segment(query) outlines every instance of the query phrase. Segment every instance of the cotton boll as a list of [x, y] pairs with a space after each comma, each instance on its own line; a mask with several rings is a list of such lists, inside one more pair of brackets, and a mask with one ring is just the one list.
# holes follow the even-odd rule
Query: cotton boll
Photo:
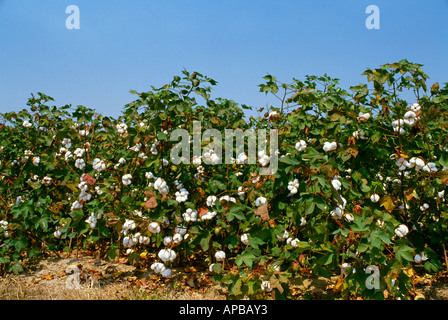
[[242, 234], [240, 238], [242, 243], [246, 245], [249, 245], [250, 244], [249, 239], [249, 234], [247, 233], [243, 233], [245, 234]]
[[59, 230], [57, 230], [53, 233], [55, 238], [60, 238], [62, 234], [63, 233]]
[[161, 275], [165, 278], [169, 278], [172, 276], [172, 272], [171, 269], [167, 268], [161, 272]]
[[180, 226], [176, 226], [175, 231], [175, 233], [178, 233], [184, 236], [186, 234], [187, 230], [185, 227]]
[[377, 194], [375, 193], [371, 195], [370, 200], [375, 203], [379, 201], [380, 200], [380, 196]]
[[215, 196], [208, 196], [206, 202], [207, 206], [210, 207], [214, 206], [217, 199], [217, 197]]
[[224, 251], [218, 251], [215, 253], [215, 257], [218, 262], [226, 260], [225, 259], [226, 255]]
[[337, 147], [337, 143], [335, 142], [331, 142], [331, 143], [327, 141], [325, 142], [324, 143], [323, 149], [325, 152], [329, 152], [335, 150]]
[[266, 205], [267, 203], [267, 199], [264, 197], [258, 197], [255, 201], [255, 205], [258, 206]]
[[151, 222], [148, 226], [148, 230], [152, 233], [160, 233], [161, 229], [159, 224], [156, 222]]
[[269, 292], [273, 291], [272, 290], [272, 286], [271, 288], [270, 282], [265, 280], [266, 281], [262, 281], [261, 286], [262, 291]]
[[330, 181], [332, 182], [331, 183], [333, 187], [337, 190], [340, 190], [342, 185], [340, 181], [338, 179], [334, 179]]
[[307, 145], [307, 143], [303, 140], [298, 141], [295, 145], [295, 149], [300, 152], [306, 149]]
[[22, 125], [24, 126], [22, 127], [29, 128], [33, 125], [29, 122], [30, 121], [25, 120], [26, 121], [23, 121]]
[[338, 220], [340, 220], [342, 218], [344, 211], [340, 207], [336, 207], [335, 209], [330, 212], [330, 215], [334, 218]]
[[163, 249], [159, 251], [158, 255], [161, 260], [165, 262], [174, 260], [177, 256], [175, 252], [171, 249]]
[[166, 268], [164, 264], [160, 262], [155, 262], [149, 267], [156, 273], [162, 273]]
[[286, 242], [287, 244], [292, 246], [293, 247], [297, 247], [300, 241], [298, 238], [288, 238]]
[[289, 232], [285, 230], [283, 234], [281, 235], [276, 235], [277, 239], [282, 241], [286, 240], [289, 236]]
[[183, 237], [180, 233], [175, 233], [173, 236], [172, 240], [175, 244], [179, 244], [181, 241], [182, 243]]
[[289, 196], [296, 194], [298, 192], [299, 184], [298, 179], [294, 179], [294, 180], [289, 182], [287, 187], [290, 192], [288, 195]]
[[409, 231], [408, 227], [406, 225], [402, 224], [395, 229], [395, 235], [396, 235], [401, 238], [405, 236], [406, 236]]

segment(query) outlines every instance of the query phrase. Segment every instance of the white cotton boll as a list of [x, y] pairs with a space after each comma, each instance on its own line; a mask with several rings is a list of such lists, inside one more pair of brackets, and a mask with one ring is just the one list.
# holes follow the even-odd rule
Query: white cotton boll
[[351, 267], [350, 263], [343, 263], [341, 266], [341, 273], [344, 275], [346, 275], [347, 269], [351, 268]]
[[331, 183], [333, 187], [337, 190], [340, 190], [342, 185], [340, 181], [338, 179], [334, 179], [330, 181], [332, 182]]
[[401, 238], [405, 236], [406, 236], [409, 231], [408, 227], [406, 225], [402, 224], [395, 229], [395, 235], [396, 235]]
[[335, 150], [337, 147], [337, 143], [335, 142], [331, 142], [331, 143], [327, 141], [325, 142], [324, 143], [323, 149], [325, 152], [329, 152]]
[[259, 206], [266, 205], [267, 205], [267, 199], [264, 197], [258, 197], [255, 201], [255, 205], [259, 207]]
[[172, 272], [171, 269], [168, 268], [164, 270], [161, 273], [161, 275], [165, 278], [170, 278], [172, 276]]
[[74, 210], [82, 208], [82, 207], [81, 203], [77, 200], [72, 204], [71, 209], [71, 211], [75, 211]]
[[412, 111], [416, 113], [417, 112], [421, 109], [421, 106], [417, 103], [413, 103], [410, 108]]
[[181, 189], [179, 192], [178, 190], [175, 194], [177, 203], [178, 202], [184, 202], [188, 200], [188, 198], [189, 192], [185, 189]]
[[298, 247], [298, 245], [300, 241], [298, 238], [288, 238], [286, 242], [287, 244], [292, 246], [293, 247]]
[[210, 207], [214, 206], [217, 199], [217, 197], [215, 196], [208, 196], [206, 202], [207, 206]]
[[346, 213], [344, 216], [344, 218], [345, 218], [347, 222], [352, 222], [354, 220], [354, 216], [350, 213]]
[[344, 211], [344, 210], [339, 207], [336, 207], [335, 209], [330, 212], [330, 215], [334, 218], [338, 220], [340, 220], [342, 218]]
[[40, 157], [33, 157], [32, 161], [35, 166], [38, 166], [40, 162]]
[[116, 130], [117, 128], [118, 133], [123, 134], [127, 132], [127, 130], [128, 126], [124, 123], [121, 123], [121, 122], [116, 125]]
[[171, 243], [173, 238], [170, 236], [165, 236], [163, 240], [164, 245], [167, 246]]
[[250, 244], [249, 238], [249, 234], [247, 233], [245, 233], [241, 235], [240, 239], [243, 244], [248, 245]]
[[25, 120], [26, 121], [23, 121], [22, 125], [24, 126], [22, 127], [28, 128], [32, 126], [32, 125], [29, 121]]
[[142, 238], [141, 236], [139, 242], [144, 245], [148, 245], [150, 242], [150, 238], [146, 236], [142, 236]]
[[160, 262], [155, 262], [149, 267], [156, 273], [162, 273], [166, 268], [164, 264]]
[[56, 230], [53, 234], [55, 238], [60, 238], [62, 234], [63, 233], [59, 230]]
[[177, 256], [175, 252], [171, 249], [167, 248], [169, 249], [163, 249], [159, 251], [158, 255], [161, 260], [165, 262], [168, 261], [173, 261]]
[[175, 233], [172, 238], [172, 240], [175, 244], [179, 244], [181, 241], [182, 243], [183, 237], [180, 233]]
[[424, 204], [420, 206], [420, 210], [422, 211], [426, 211], [429, 207], [429, 204], [425, 203]]
[[379, 201], [380, 200], [380, 196], [377, 194], [375, 193], [371, 195], [370, 200], [375, 203]]
[[299, 184], [298, 179], [294, 179], [294, 180], [289, 182], [287, 187], [290, 192], [288, 196], [290, 196], [296, 194], [298, 192]]
[[301, 217], [300, 222], [300, 226], [304, 226], [306, 224], [307, 220], [303, 217]]
[[414, 261], [415, 263], [419, 263], [422, 262], [422, 259], [420, 254], [416, 254], [414, 257]]
[[258, 161], [262, 167], [264, 167], [268, 165], [270, 161], [270, 157], [267, 155], [266, 154], [264, 150], [258, 153], [259, 160]]
[[85, 167], [85, 161], [82, 159], [77, 159], [75, 162], [75, 167], [81, 170], [83, 170]]
[[427, 165], [429, 169], [429, 171], [436, 172], [438, 171], [436, 164], [434, 162], [430, 162], [428, 163], [427, 164]]
[[184, 236], [186, 234], [187, 230], [185, 227], [181, 226], [176, 226], [175, 231], [174, 229], [175, 233], [178, 233]]
[[148, 226], [148, 230], [152, 233], [160, 233], [161, 229], [159, 224], [156, 222], [151, 222]]
[[241, 153], [240, 153], [235, 161], [237, 165], [238, 164], [243, 164], [247, 162], [248, 158], [248, 157], [245, 152]]
[[132, 183], [131, 178], [132, 180], [132, 175], [130, 174], [125, 174], [124, 176], [123, 174], [122, 181], [124, 185], [130, 185]]
[[210, 220], [214, 218], [217, 214], [218, 213], [214, 211], [212, 212], [208, 211], [207, 213], [201, 216], [201, 220]]
[[201, 165], [202, 161], [202, 159], [201, 161], [202, 156], [194, 156], [192, 160], [192, 164], [197, 166]]
[[163, 195], [164, 194], [168, 194], [169, 192], [169, 188], [167, 184], [163, 179], [159, 178], [158, 177], [154, 183], [154, 188], [158, 190], [159, 193]]
[[223, 261], [225, 260], [226, 256], [225, 252], [223, 251], [218, 251], [215, 253], [215, 257], [218, 262]]
[[272, 288], [270, 282], [265, 280], [266, 281], [262, 281], [261, 286], [262, 291], [269, 292], [273, 291], [272, 290]]
[[188, 208], [184, 214], [183, 212], [183, 217], [186, 222], [195, 221], [197, 221], [197, 218], [198, 212], [195, 210]]
[[298, 141], [295, 145], [295, 149], [300, 152], [306, 149], [307, 145], [307, 143], [303, 140]]
[[360, 112], [358, 118], [359, 121], [361, 118], [367, 121], [368, 120], [370, 119], [371, 115], [369, 112], [365, 113]]
[[50, 185], [52, 181], [52, 178], [51, 177], [45, 176], [42, 180], [42, 182], [46, 185]]
[[281, 241], [282, 241], [286, 240], [289, 236], [289, 232], [285, 230], [283, 234], [281, 235], [276, 235], [277, 239]]

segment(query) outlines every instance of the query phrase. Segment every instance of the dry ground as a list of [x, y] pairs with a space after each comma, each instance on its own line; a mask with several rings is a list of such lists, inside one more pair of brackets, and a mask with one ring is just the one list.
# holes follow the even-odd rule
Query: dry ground
[[[130, 265], [124, 260], [112, 262], [97, 259], [93, 256], [82, 254], [78, 256], [73, 254], [62, 254], [58, 257], [52, 257], [25, 265], [25, 272], [19, 275], [9, 274], [0, 278], [0, 300], [139, 300], [143, 299], [158, 300], [225, 300], [227, 287], [214, 284], [210, 275], [206, 273], [179, 271], [174, 270], [172, 278], [166, 279], [162, 278], [146, 268], [140, 268]], [[303, 278], [295, 281], [292, 287], [292, 292], [297, 299], [311, 298], [316, 299], [331, 299], [331, 292], [336, 280], [331, 281], [321, 278]], [[443, 274], [439, 277], [429, 276], [419, 277], [415, 283], [414, 296], [432, 300], [448, 300], [448, 277]], [[74, 278], [72, 273], [74, 269], [79, 270], [79, 287], [71, 289], [69, 280]]]

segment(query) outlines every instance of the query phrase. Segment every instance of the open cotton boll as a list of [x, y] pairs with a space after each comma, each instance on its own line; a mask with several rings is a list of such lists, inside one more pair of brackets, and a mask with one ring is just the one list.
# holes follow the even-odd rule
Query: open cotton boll
[[395, 229], [395, 235], [396, 235], [401, 238], [407, 235], [409, 231], [408, 227], [406, 225], [402, 224]]
[[185, 227], [178, 225], [177, 227], [176, 225], [175, 231], [174, 229], [175, 233], [178, 233], [184, 236], [186, 234], [187, 230]]
[[326, 152], [329, 152], [335, 150], [337, 147], [337, 143], [335, 142], [331, 142], [325, 141], [327, 142], [324, 142], [323, 150]]
[[339, 207], [336, 207], [335, 209], [330, 212], [330, 215], [334, 218], [338, 220], [340, 220], [342, 218], [344, 211], [344, 210]]
[[300, 152], [306, 149], [307, 145], [307, 143], [303, 140], [298, 141], [295, 145], [295, 149]]
[[288, 195], [289, 196], [296, 194], [298, 192], [299, 184], [298, 179], [294, 179], [294, 180], [289, 182], [287, 187], [290, 192]]
[[266, 205], [267, 203], [267, 199], [264, 197], [258, 197], [255, 201], [255, 205], [258, 206]]
[[380, 200], [380, 196], [377, 194], [375, 193], [371, 195], [370, 200], [375, 203], [379, 201]]
[[151, 270], [152, 270], [156, 273], [162, 273], [166, 268], [164, 264], [160, 262], [155, 262], [150, 266]]
[[28, 128], [32, 126], [32, 125], [29, 121], [25, 120], [24, 122], [23, 120], [22, 126]]
[[54, 237], [58, 238], [61, 237], [62, 233], [60, 230], [57, 230], [53, 233]]
[[167, 268], [161, 272], [161, 275], [165, 278], [170, 278], [172, 275], [172, 270], [168, 268]]
[[340, 181], [338, 179], [334, 179], [330, 181], [332, 182], [331, 183], [333, 187], [337, 190], [340, 190], [342, 185]]
[[189, 192], [185, 189], [183, 188], [176, 192], [175, 191], [176, 201], [179, 202], [184, 202], [188, 200], [188, 198]]
[[148, 230], [152, 233], [160, 233], [161, 229], [159, 224], [156, 222], [151, 222], [148, 226]]
[[285, 230], [283, 234], [281, 235], [276, 235], [277, 239], [283, 241], [287, 239], [288, 239], [289, 235], [289, 232]]
[[124, 176], [123, 174], [122, 181], [124, 185], [130, 185], [132, 182], [132, 175], [130, 174], [125, 174]]
[[245, 233], [241, 235], [240, 239], [243, 244], [248, 245], [250, 244], [249, 238], [249, 234], [247, 233]]
[[369, 112], [365, 113], [360, 112], [358, 116], [358, 120], [362, 120], [362, 119], [366, 121], [370, 119], [371, 115]]
[[272, 290], [272, 288], [270, 282], [266, 280], [264, 280], [263, 282], [262, 280], [261, 287], [262, 291], [269, 292], [273, 291]]
[[223, 261], [225, 260], [226, 256], [225, 252], [223, 251], [218, 251], [215, 253], [215, 257], [218, 262]]
[[207, 206], [210, 207], [214, 206], [217, 199], [217, 197], [215, 196], [208, 196], [206, 202]]
[[198, 212], [197, 211], [190, 208], [188, 208], [185, 213], [182, 214], [183, 218], [186, 222], [195, 221], [197, 221]]
[[158, 255], [161, 260], [165, 262], [168, 261], [173, 261], [177, 256], [175, 252], [171, 249], [167, 248], [169, 249], [163, 249], [159, 251]]
[[184, 239], [182, 235], [179, 233], [175, 233], [173, 236], [172, 240], [175, 244], [179, 244]]
[[163, 179], [159, 178], [158, 177], [154, 183], [154, 188], [157, 189], [160, 194], [164, 195], [169, 193], [169, 188], [167, 184]]
[[288, 238], [286, 242], [287, 244], [292, 246], [293, 247], [297, 247], [300, 241], [298, 238]]

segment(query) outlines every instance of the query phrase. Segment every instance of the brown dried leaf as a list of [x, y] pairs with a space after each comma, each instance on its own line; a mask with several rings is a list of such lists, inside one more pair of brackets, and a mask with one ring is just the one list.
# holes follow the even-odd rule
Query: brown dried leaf
[[198, 210], [198, 215], [200, 219], [203, 215], [204, 215], [209, 211], [207, 207], [200, 207]]
[[144, 193], [146, 197], [154, 197], [155, 195], [154, 191], [152, 190], [145, 190]]
[[93, 186], [96, 182], [96, 179], [95, 179], [88, 174], [85, 174], [83, 177], [83, 181], [87, 181], [87, 183], [89, 186]]
[[256, 215], [260, 215], [263, 222], [266, 221], [268, 221], [270, 218], [268, 212], [267, 206], [265, 205], [261, 205], [263, 206], [259, 206], [254, 212]]
[[157, 201], [155, 196], [152, 196], [147, 202], [146, 200], [145, 206], [146, 208], [151, 209], [156, 208], [158, 205]]

